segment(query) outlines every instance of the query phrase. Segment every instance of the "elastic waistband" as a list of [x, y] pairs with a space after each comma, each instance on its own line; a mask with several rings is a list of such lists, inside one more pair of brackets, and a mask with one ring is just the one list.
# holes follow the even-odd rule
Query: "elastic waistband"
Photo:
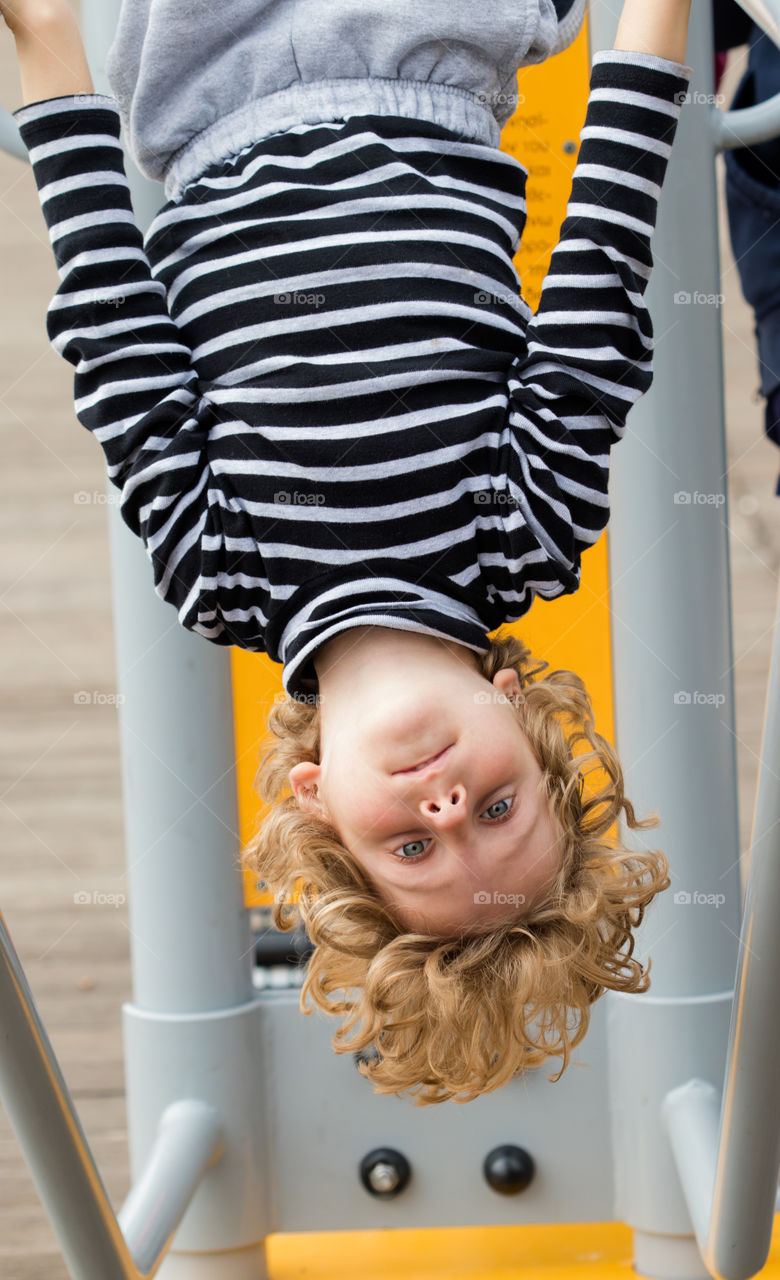
[[170, 201], [179, 199], [185, 188], [203, 174], [208, 167], [269, 136], [302, 124], [317, 124], [355, 115], [394, 115], [427, 121], [459, 134], [465, 141], [500, 147], [501, 129], [486, 99], [469, 91], [452, 85], [414, 80], [373, 78], [359, 79], [348, 78], [294, 84], [283, 90], [251, 101], [204, 129], [172, 157], [165, 180], [165, 194]]

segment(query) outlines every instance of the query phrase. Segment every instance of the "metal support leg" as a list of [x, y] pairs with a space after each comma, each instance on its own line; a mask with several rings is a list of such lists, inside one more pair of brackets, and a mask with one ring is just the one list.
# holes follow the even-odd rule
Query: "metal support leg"
[[45, 1028], [38, 1013], [27, 980], [3, 920], [0, 915], [0, 1099], [13, 1126], [44, 1207], [56, 1233], [70, 1274], [84, 1280], [136, 1280], [138, 1273], [118, 1225]]
[[[658, 1116], [666, 1092], [693, 1076], [716, 1086], [723, 1080], [741, 913], [725, 434], [716, 175], [710, 111], [714, 65], [711, 6], [693, 5], [686, 58], [695, 71], [680, 119], [652, 244], [655, 267], [647, 295], [655, 336], [653, 389], [631, 410], [626, 438], [614, 452], [609, 547], [617, 747], [625, 768], [627, 792], [640, 814], [657, 813], [663, 825], [641, 837], [643, 845], [665, 849], [673, 885], [653, 903], [638, 936], [635, 955], [652, 961], [650, 992], [642, 996], [608, 995], [616, 1214], [634, 1229], [634, 1269], [641, 1275], [693, 1280], [706, 1275], [670, 1145]], [[590, 11], [591, 50], [613, 47], [620, 7], [606, 0], [592, 0]]]
[[[169, 1280], [219, 1275], [224, 1280], [265, 1280], [265, 1237], [268, 1233], [259, 1003], [251, 984], [251, 939], [237, 857], [239, 843], [229, 654], [181, 630], [174, 613], [155, 596], [146, 553], [109, 503], [118, 681], [126, 702], [120, 719], [130, 910], [134, 1003], [124, 1007], [127, 1102], [133, 1188], [117, 1222], [22, 971], [0, 916], [0, 1092], [75, 1280], [130, 1280], [154, 1274], [174, 1232], [176, 1255], [165, 1259], [160, 1274]], [[119, 16], [120, 0], [82, 0], [84, 40], [97, 92], [110, 92], [103, 65]], [[143, 179], [127, 154], [126, 165], [138, 224], [144, 231], [164, 199], [162, 188]], [[27, 155], [9, 113], [0, 113], [0, 146], [25, 159]]]
[[764, 1268], [771, 1242], [780, 1158], [780, 933], [777, 926], [780, 893], [780, 596], [761, 751], [761, 767], [754, 814], [750, 863], [724, 1089], [720, 1092], [694, 1079], [670, 1093], [662, 1107], [700, 1247], [711, 1274], [729, 1280], [746, 1280]]
[[28, 161], [28, 151], [21, 139], [16, 123], [12, 115], [4, 108], [0, 107], [0, 150], [26, 162]]
[[198, 1184], [208, 1168], [219, 1160], [224, 1149], [218, 1115], [212, 1107], [193, 1099], [185, 1099], [170, 1106], [162, 1116], [157, 1137], [142, 1177], [129, 1194], [119, 1215], [121, 1231], [142, 1274], [149, 1272], [168, 1244], [172, 1231], [180, 1222]]
[[[212, 1274], [239, 1280], [261, 1280], [266, 1274], [264, 1240], [270, 1229], [266, 1201], [261, 1011], [251, 983], [251, 937], [240, 872], [233, 706], [229, 651], [184, 630], [170, 606], [157, 599], [144, 547], [125, 526], [114, 503], [109, 505], [118, 686], [123, 695], [120, 724], [134, 1002], [123, 1009], [129, 1142], [133, 1180], [137, 1182], [157, 1140], [161, 1116], [179, 1098], [198, 1098], [218, 1112], [225, 1142], [221, 1160], [207, 1172], [159, 1273], [166, 1280], [203, 1274], [199, 1260], [207, 1259]], [[120, 0], [82, 0], [83, 35], [97, 92], [110, 92], [104, 65], [121, 10]], [[126, 151], [126, 166], [138, 225], [144, 232], [164, 200], [163, 187], [144, 179]]]
[[134, 1280], [154, 1275], [160, 1258], [184, 1214], [207, 1167], [221, 1156], [219, 1119], [214, 1109], [196, 1100], [180, 1101], [166, 1112], [147, 1168], [131, 1193], [117, 1222], [44, 1026], [3, 919], [0, 914], [0, 1098], [12, 1124], [74, 1280]]

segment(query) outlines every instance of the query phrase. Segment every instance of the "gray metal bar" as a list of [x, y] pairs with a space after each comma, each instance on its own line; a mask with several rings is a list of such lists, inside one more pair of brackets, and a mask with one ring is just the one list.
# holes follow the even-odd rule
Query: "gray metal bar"
[[[116, 502], [117, 490], [108, 486], [114, 501], [109, 503], [117, 672], [124, 699], [119, 709], [134, 993], [135, 1004], [149, 1011], [186, 1013], [239, 1005], [251, 998], [251, 937], [237, 859], [239, 843], [230, 651], [183, 630], [172, 607], [157, 598], [145, 549], [122, 521]], [[84, 41], [97, 92], [112, 93], [105, 73], [106, 41], [115, 28], [121, 6], [118, 0], [82, 0]], [[164, 201], [163, 186], [143, 178], [126, 150], [125, 162], [138, 227], [144, 232]]]
[[662, 1108], [702, 1254], [710, 1273], [725, 1280], [746, 1280], [764, 1267], [771, 1244], [780, 1167], [780, 930], [776, 925], [780, 900], [780, 618], [779, 597], [761, 753], [761, 768], [754, 815], [750, 868], [740, 940], [739, 958], [722, 1104], [714, 1087], [694, 1080], [668, 1094]]
[[759, 104], [734, 110], [724, 111], [713, 105], [711, 109], [712, 137], [716, 151], [751, 146], [776, 137], [780, 134], [780, 93]]
[[[634, 1268], [639, 1275], [694, 1279], [706, 1276], [668, 1139], [657, 1118], [665, 1094], [677, 1084], [694, 1076], [717, 1084], [724, 1072], [741, 911], [727, 489], [717, 192], [710, 114], [714, 67], [711, 5], [693, 4], [685, 60], [694, 70], [679, 122], [652, 242], [654, 271], [646, 293], [655, 336], [653, 388], [631, 409], [626, 437], [613, 453], [608, 538], [616, 734], [628, 794], [639, 814], [659, 814], [659, 830], [628, 835], [630, 844], [665, 850], [673, 885], [654, 900], [636, 937], [635, 957], [652, 963], [650, 992], [636, 996], [608, 993], [616, 1216], [634, 1229]], [[591, 49], [611, 49], [620, 16], [611, 0], [590, 0]]]
[[158, 1140], [138, 1184], [132, 1189], [117, 1221], [50, 1041], [3, 918], [0, 913], [0, 1097], [20, 1143], [43, 1204], [59, 1240], [67, 1267], [75, 1280], [137, 1280], [154, 1275], [207, 1168], [222, 1156], [221, 1126], [215, 1109], [189, 1098], [175, 1103], [163, 1114]]
[[[646, 294], [654, 331], [654, 382], [649, 392], [631, 409], [625, 438], [613, 452], [608, 533], [616, 736], [627, 777], [626, 790], [641, 813], [658, 812], [663, 827], [642, 837], [642, 844], [665, 848], [674, 886], [653, 902], [648, 925], [639, 932], [641, 957], [653, 957], [652, 997], [686, 997], [733, 988], [741, 902], [738, 868], [737, 772], [734, 706], [727, 479], [716, 177], [704, 97], [713, 82], [712, 14], [707, 3], [693, 5], [687, 58], [703, 76], [690, 81], [691, 98], [682, 109], [652, 241], [654, 269]], [[619, 20], [611, 0], [593, 0], [589, 22], [593, 49], [611, 48]], [[725, 895], [725, 902], [697, 900], [692, 895], [706, 891]], [[679, 891], [690, 894], [690, 900], [674, 900]]]
[[[231, 1280], [260, 1280], [266, 1273], [264, 1238], [270, 1230], [263, 1153], [265, 1129], [262, 1071], [257, 1044], [260, 1014], [251, 980], [252, 940], [238, 857], [240, 847], [230, 651], [183, 629], [173, 608], [156, 597], [146, 549], [122, 521], [113, 487], [107, 486], [115, 501], [108, 503], [117, 679], [123, 698], [119, 709], [133, 997], [123, 1010], [128, 1124], [131, 1166], [136, 1183], [151, 1157], [162, 1114], [181, 1097], [203, 1098], [219, 1113], [226, 1149], [217, 1167], [205, 1179], [176, 1236], [160, 1276], [217, 1274]], [[120, 0], [81, 0], [84, 41], [96, 92], [112, 93], [104, 66], [121, 10]], [[137, 224], [144, 234], [165, 199], [162, 186], [143, 177], [126, 146], [125, 163]]]
[[10, 112], [0, 106], [0, 150], [26, 162], [28, 161], [28, 154], [27, 149], [22, 141], [15, 121]]
[[[705, 1258], [714, 1273], [739, 1277], [752, 1275], [764, 1265], [771, 1240], [776, 1189], [780, 1167], [780, 930], [777, 923], [780, 910], [780, 600], [779, 596], [761, 752], [761, 768], [753, 820], [749, 875], [740, 940], [740, 949], [723, 1102], [723, 1114], [714, 1192], [713, 1215]], [[742, 1260], [737, 1271], [734, 1243], [739, 1238]]]
[[707, 1081], [692, 1079], [685, 1084], [670, 1091], [664, 1100], [661, 1111], [672, 1148], [700, 1252], [705, 1256], [712, 1210], [714, 1182], [718, 1151], [718, 1132], [721, 1109], [721, 1091]]
[[154, 1266], [166, 1250], [172, 1235], [182, 1218], [203, 1175], [221, 1156], [223, 1149], [221, 1126], [217, 1112], [205, 1103], [192, 1099], [183, 1099], [167, 1108], [160, 1121], [159, 1132], [142, 1177], [130, 1192], [119, 1214], [119, 1225], [134, 1259], [143, 1275], [151, 1274]]
[[[753, 145], [780, 135], [780, 93], [761, 103], [737, 110], [722, 111], [714, 104], [710, 109], [713, 142], [717, 151]], [[776, 44], [780, 44], [780, 0], [736, 0], [740, 5]]]
[[122, 1235], [56, 1058], [4, 920], [0, 914], [0, 1097], [19, 1141], [42, 1202], [57, 1235], [69, 1273], [80, 1280], [137, 1280], [139, 1274]]

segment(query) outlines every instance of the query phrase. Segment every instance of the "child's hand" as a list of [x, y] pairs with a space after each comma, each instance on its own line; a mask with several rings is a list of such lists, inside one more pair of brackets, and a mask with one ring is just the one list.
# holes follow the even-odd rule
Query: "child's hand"
[[61, 96], [94, 94], [89, 64], [84, 50], [78, 20], [69, 0], [0, 0], [0, 14], [15, 37], [24, 104], [35, 103]]
[[0, 14], [15, 38], [28, 32], [37, 30], [53, 16], [65, 10], [73, 13], [68, 0], [0, 0]]

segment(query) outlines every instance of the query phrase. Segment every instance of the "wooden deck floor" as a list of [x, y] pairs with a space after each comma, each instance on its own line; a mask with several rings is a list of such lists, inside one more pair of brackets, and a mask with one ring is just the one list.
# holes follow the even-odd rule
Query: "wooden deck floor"
[[[0, 430], [3, 434], [0, 479], [0, 903], [113, 1202], [118, 1208], [129, 1188], [124, 1107], [120, 1006], [130, 995], [129, 940], [125, 906], [76, 905], [75, 891], [123, 894], [123, 839], [116, 709], [93, 698], [116, 691], [102, 453], [72, 414], [72, 368], [51, 350], [44, 331], [45, 309], [59, 282], [31, 174], [23, 164], [0, 155]], [[742, 849], [749, 839], [780, 558], [780, 502], [773, 494], [780, 454], [763, 436], [751, 314], [741, 297], [721, 204], [731, 540]], [[0, 1111], [0, 1275], [7, 1280], [66, 1280], [66, 1270], [6, 1117]], [[12, 43], [0, 30], [0, 101], [11, 110], [20, 102]], [[729, 98], [740, 68], [734, 63], [724, 89]], [[88, 704], [73, 701], [79, 690], [94, 695]]]

